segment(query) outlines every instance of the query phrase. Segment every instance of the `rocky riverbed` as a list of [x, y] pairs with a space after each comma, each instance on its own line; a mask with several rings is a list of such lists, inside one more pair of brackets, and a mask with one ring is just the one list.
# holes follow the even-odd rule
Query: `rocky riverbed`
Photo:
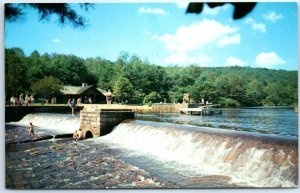
[[26, 128], [6, 125], [5, 136], [5, 146], [6, 150], [5, 155], [5, 186], [9, 189], [85, 189], [144, 188], [179, 188], [172, 183], [161, 180], [154, 177], [144, 170], [118, 159], [114, 154], [105, 144], [89, 144], [85, 141], [75, 141], [69, 138], [63, 139], [49, 139], [53, 137], [44, 132], [36, 132], [37, 140], [31, 140], [29, 136]]

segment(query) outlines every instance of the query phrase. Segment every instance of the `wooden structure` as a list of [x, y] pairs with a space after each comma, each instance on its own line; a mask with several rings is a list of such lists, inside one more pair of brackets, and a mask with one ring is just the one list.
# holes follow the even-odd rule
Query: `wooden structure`
[[88, 103], [88, 98], [91, 98], [92, 99], [92, 103], [106, 103], [106, 99], [105, 97], [106, 91], [103, 90], [99, 88], [97, 88], [93, 85], [89, 85], [85, 83], [82, 83], [82, 86], [64, 86], [63, 89], [60, 90], [61, 93], [62, 94], [57, 96], [57, 102], [60, 103], [67, 103], [67, 102], [70, 98], [71, 100], [75, 98], [76, 102], [79, 97], [81, 99], [81, 103]]
[[204, 116], [202, 115], [207, 115], [222, 114], [222, 111], [220, 109], [214, 108], [212, 107], [217, 106], [219, 105], [207, 105], [205, 106], [200, 106], [196, 108], [180, 108], [179, 110], [181, 114], [195, 115], [199, 115]]

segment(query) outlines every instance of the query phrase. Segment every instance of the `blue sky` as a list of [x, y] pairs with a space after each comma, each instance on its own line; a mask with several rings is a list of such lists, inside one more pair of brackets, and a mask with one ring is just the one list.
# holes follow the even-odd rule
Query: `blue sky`
[[115, 61], [122, 51], [138, 55], [142, 60], [146, 59], [151, 63], [164, 66], [176, 64], [181, 66], [192, 64], [211, 67], [218, 66], [230, 66], [235, 65], [275, 69], [298, 70], [298, 25], [297, 4], [289, 2], [259, 2], [253, 11], [244, 18], [239, 20], [232, 20], [233, 7], [229, 4], [222, 7], [211, 9], [206, 6], [200, 15], [192, 14], [185, 14], [187, 4], [169, 3], [97, 3], [94, 8], [88, 12], [81, 11], [77, 4], [72, 5], [88, 20], [88, 26], [84, 29], [77, 29], [70, 26], [59, 26], [54, 16], [48, 21], [39, 21], [35, 10], [29, 9], [24, 10], [26, 14], [22, 20], [13, 23], [5, 22], [5, 48], [18, 47], [23, 49], [26, 55], [30, 55], [35, 49], [41, 54], [48, 53], [73, 54], [82, 58], [99, 57]]

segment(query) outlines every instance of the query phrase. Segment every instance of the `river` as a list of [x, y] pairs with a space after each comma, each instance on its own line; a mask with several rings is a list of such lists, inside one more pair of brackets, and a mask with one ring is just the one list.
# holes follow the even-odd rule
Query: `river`
[[[26, 188], [120, 188], [201, 188], [272, 187], [297, 187], [298, 183], [298, 115], [291, 109], [283, 108], [281, 109], [222, 109], [222, 115], [206, 116], [197, 116], [183, 115], [176, 113], [148, 114], [136, 114], [135, 120], [125, 121], [114, 128], [113, 132], [105, 136], [76, 142], [69, 139], [53, 139], [29, 143], [12, 143], [11, 138], [17, 138], [29, 121], [33, 122], [41, 128], [36, 129], [37, 135], [46, 135], [52, 131], [58, 132], [65, 129], [74, 130], [79, 127], [79, 116], [51, 114], [36, 114], [28, 115], [18, 122], [6, 125], [6, 173], [6, 186], [10, 188], [17, 188], [13, 174], [21, 175], [24, 182], [19, 186]], [[101, 179], [103, 175], [98, 160], [109, 162], [103, 158], [111, 155], [110, 160], [118, 160], [119, 166], [108, 172], [111, 176], [105, 180]], [[67, 155], [73, 155], [73, 164], [82, 171], [91, 171], [84, 175], [79, 175], [77, 170], [67, 168], [71, 157]], [[63, 171], [69, 174], [59, 178], [59, 182], [50, 176], [61, 175], [61, 170], [54, 169], [53, 163], [62, 165]], [[104, 184], [115, 175], [119, 176], [112, 185]], [[138, 174], [142, 180], [134, 181], [132, 177]], [[80, 152], [84, 150], [84, 157], [79, 154], [76, 147], [80, 147]], [[133, 168], [137, 169], [133, 173], [129, 173]], [[87, 164], [90, 158], [92, 164]], [[85, 165], [75, 165], [80, 163], [85, 163]], [[30, 180], [24, 180], [26, 175]], [[129, 170], [123, 168], [127, 167], [132, 168]], [[42, 174], [43, 168], [47, 168]], [[45, 179], [51, 182], [47, 184]], [[19, 159], [23, 162], [14, 161]]]

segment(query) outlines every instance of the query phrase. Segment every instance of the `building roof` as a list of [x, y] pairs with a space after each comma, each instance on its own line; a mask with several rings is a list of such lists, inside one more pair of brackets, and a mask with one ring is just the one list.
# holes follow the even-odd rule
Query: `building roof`
[[[84, 92], [94, 87], [93, 85], [90, 85], [82, 87], [77, 91], [76, 95], [77, 94], [84, 94]], [[99, 92], [96, 88], [95, 90]]]
[[71, 86], [65, 85], [64, 84], [63, 89], [60, 90], [63, 95], [78, 95], [83, 94], [87, 91], [91, 89], [95, 90], [95, 91], [100, 93], [98, 94], [102, 94], [105, 95], [107, 92], [99, 88], [97, 88], [93, 85], [90, 85], [84, 84], [81, 86]]
[[64, 85], [63, 88], [64, 89], [59, 90], [65, 95], [69, 95], [76, 94], [81, 87], [82, 86], [68, 86]]

